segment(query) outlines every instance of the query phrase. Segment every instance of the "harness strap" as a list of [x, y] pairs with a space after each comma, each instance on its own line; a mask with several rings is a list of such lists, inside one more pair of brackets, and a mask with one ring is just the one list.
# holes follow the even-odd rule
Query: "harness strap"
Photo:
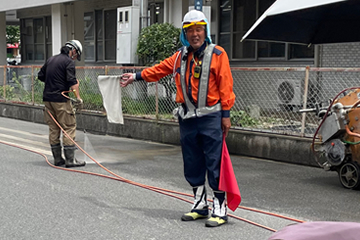
[[206, 106], [208, 87], [210, 72], [210, 68], [213, 50], [214, 50], [215, 44], [211, 44], [207, 46], [204, 52], [204, 56], [202, 66], [202, 72], [199, 84], [198, 103], [198, 107], [197, 109], [190, 100], [186, 90], [186, 80], [185, 80], [187, 64], [187, 57], [185, 60], [184, 57], [188, 51], [186, 46], [182, 52], [182, 58], [180, 72], [180, 77], [181, 87], [187, 109], [186, 115], [184, 110], [181, 106], [178, 113], [182, 119], [192, 118], [197, 116], [199, 117], [214, 112], [221, 111], [221, 103], [214, 104], [216, 105], [210, 107]]

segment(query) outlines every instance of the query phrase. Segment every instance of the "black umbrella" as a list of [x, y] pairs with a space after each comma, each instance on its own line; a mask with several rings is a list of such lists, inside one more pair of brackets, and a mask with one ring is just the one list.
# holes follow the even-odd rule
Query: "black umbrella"
[[255, 23], [241, 40], [256, 40], [269, 41], [286, 42], [304, 44], [322, 44], [331, 43], [354, 42], [360, 41], [360, 0], [277, 0]]

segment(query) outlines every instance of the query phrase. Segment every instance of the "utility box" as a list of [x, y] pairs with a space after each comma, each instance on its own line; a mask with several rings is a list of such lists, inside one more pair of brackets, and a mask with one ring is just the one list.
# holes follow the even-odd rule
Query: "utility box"
[[128, 7], [117, 8], [117, 43], [116, 64], [138, 64], [138, 59], [136, 53], [138, 39], [139, 35], [140, 27], [140, 8], [136, 6], [132, 6]]

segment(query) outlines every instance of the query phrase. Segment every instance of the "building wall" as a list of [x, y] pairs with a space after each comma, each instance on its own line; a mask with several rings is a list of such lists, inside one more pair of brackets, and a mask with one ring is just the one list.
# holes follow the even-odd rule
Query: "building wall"
[[[104, 0], [100, 1], [96, 0], [87, 0], [84, 4], [84, 12], [87, 12], [92, 11], [98, 9], [111, 9], [119, 7], [129, 6], [133, 3], [132, 2], [131, 0], [121, 0], [123, 1], [115, 0]], [[50, 16], [51, 14], [51, 5], [48, 5], [44, 6], [36, 7], [32, 8], [24, 9], [17, 10], [17, 17], [20, 18], [27, 18], [43, 16]]]
[[0, 4], [0, 12], [4, 11], [22, 9], [29, 9], [33, 7], [43, 6], [48, 5], [49, 7], [52, 3], [53, 4], [68, 2], [72, 2], [75, 0], [30, 0], [32, 1], [26, 0], [18, 0], [14, 1], [6, 1], [6, 4]]
[[[360, 50], [360, 43], [349, 43], [347, 44], [336, 44], [324, 45], [320, 47], [319, 58], [319, 66], [324, 67], [357, 67], [360, 62], [360, 55], [354, 54]], [[194, 1], [165, 0], [169, 8], [165, 20], [173, 24], [177, 27], [181, 27], [182, 18], [188, 10], [189, 5], [192, 5]], [[231, 66], [250, 66], [257, 67], [272, 66], [276, 67], [289, 66], [297, 66], [301, 67], [306, 66], [316, 66], [313, 59], [309, 59], [301, 61], [278, 61], [274, 60], [262, 61], [232, 61]], [[113, 9], [119, 7], [129, 6], [132, 4], [132, 0], [104, 0], [100, 1], [96, 0], [88, 0], [84, 1], [77, 1], [84, 3], [84, 13], [98, 9]], [[17, 17], [22, 19], [27, 18], [31, 18], [45, 16], [51, 16], [51, 2], [71, 2], [69, 1], [32, 1], [35, 5], [40, 2], [46, 3], [48, 5], [29, 8], [25, 8], [17, 10]], [[206, 1], [204, 0], [204, 6], [211, 6], [211, 33], [214, 37], [215, 43], [218, 43], [218, 37], [219, 7], [219, 0]], [[18, 5], [26, 6], [27, 5], [22, 3], [29, 2], [25, 0], [23, 1], [16, 1]], [[10, 1], [8, 8], [16, 9], [16, 7], [11, 5]], [[69, 3], [65, 3], [66, 6]]]
[[88, 0], [85, 5], [84, 8], [84, 12], [92, 11], [96, 9], [111, 9], [119, 7], [131, 6], [132, 4], [132, 0], [120, 0], [122, 1], [116, 0], [104, 0], [100, 1], [96, 0]]
[[172, 24], [176, 27], [180, 28], [182, 24], [182, 20], [184, 15], [187, 11], [188, 7], [188, 5], [187, 1], [169, 0], [168, 0], [166, 6], [169, 9], [165, 9], [165, 11], [167, 11], [166, 17], [164, 18], [164, 22], [167, 22]]
[[358, 54], [360, 51], [360, 43], [344, 43], [342, 44], [332, 44], [322, 45], [320, 48], [320, 57], [321, 67], [353, 67], [357, 68], [360, 67], [360, 54]]
[[51, 16], [51, 5], [46, 5], [48, 6], [44, 6], [33, 8], [17, 10], [17, 15], [19, 19], [30, 18], [42, 16]]

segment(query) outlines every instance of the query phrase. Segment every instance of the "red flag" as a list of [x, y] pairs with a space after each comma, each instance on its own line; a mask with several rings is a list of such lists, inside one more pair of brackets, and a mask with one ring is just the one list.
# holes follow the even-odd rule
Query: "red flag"
[[241, 201], [241, 197], [239, 189], [236, 178], [234, 173], [233, 168], [230, 157], [225, 140], [225, 136], [224, 134], [223, 139], [222, 154], [220, 172], [219, 186], [219, 190], [224, 191], [226, 192], [227, 196], [227, 204], [229, 208], [234, 212], [239, 205]]

